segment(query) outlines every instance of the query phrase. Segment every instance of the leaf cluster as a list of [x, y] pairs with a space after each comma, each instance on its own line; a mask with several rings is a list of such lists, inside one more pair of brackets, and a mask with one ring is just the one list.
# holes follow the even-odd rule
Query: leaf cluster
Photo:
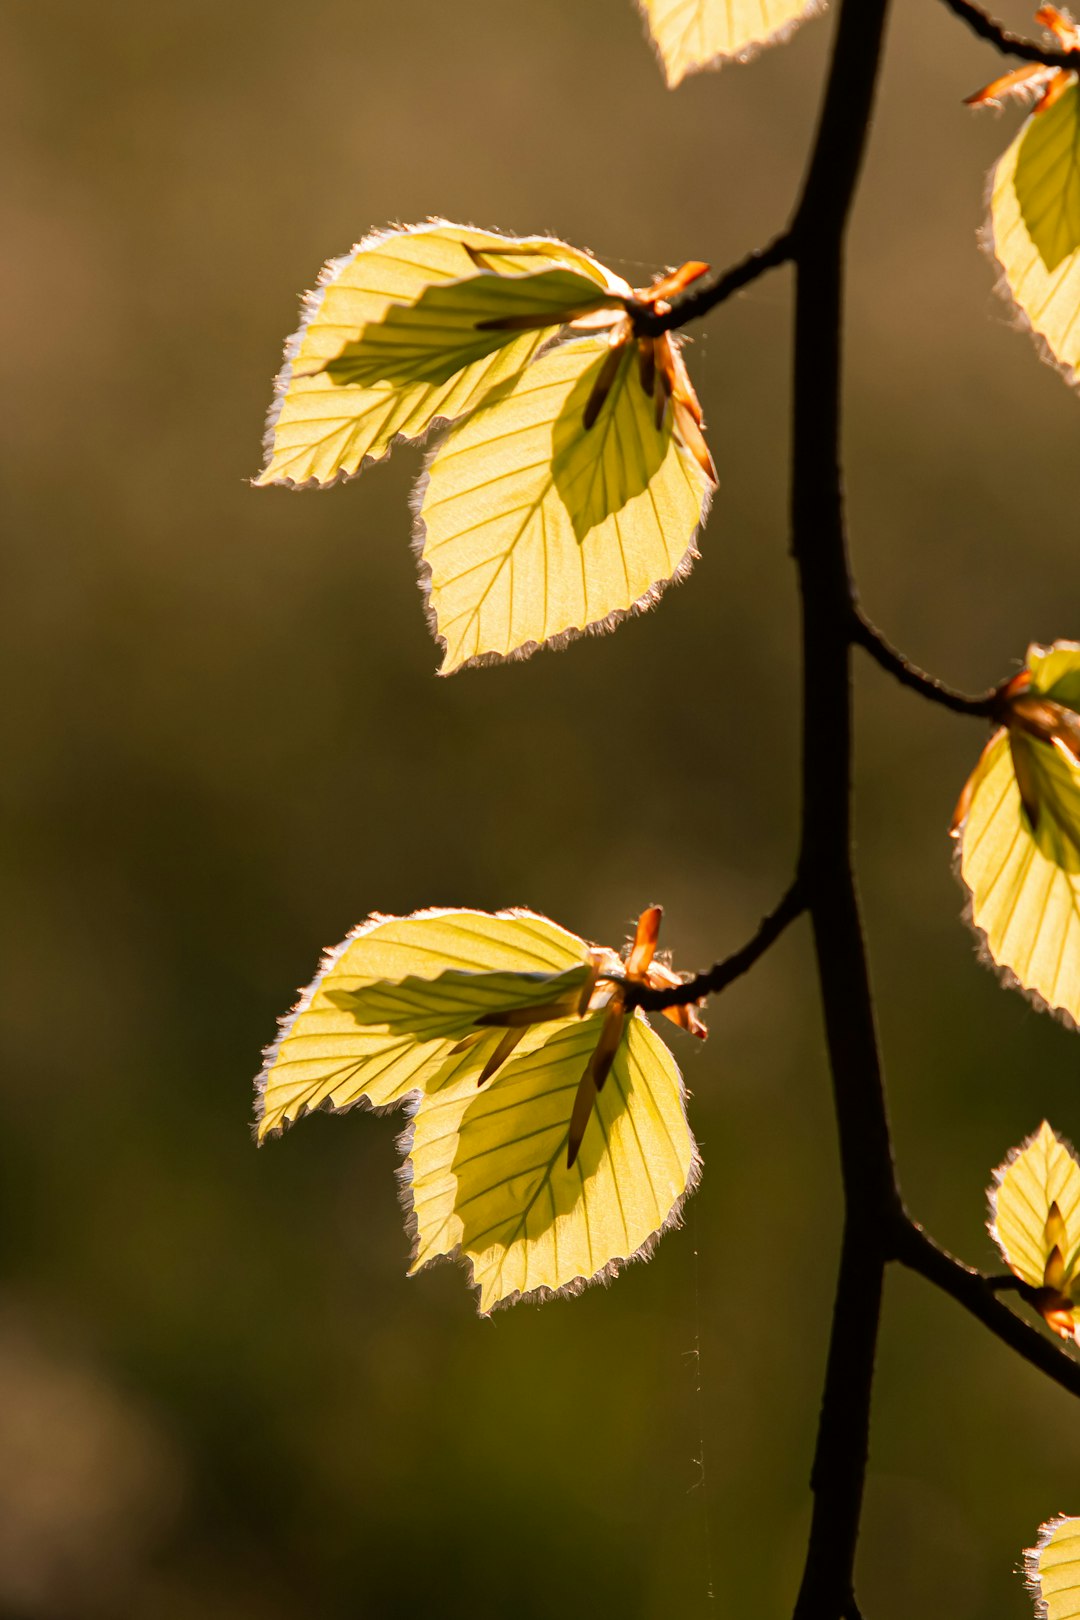
[[[429, 442], [414, 498], [414, 544], [443, 672], [529, 653], [642, 610], [688, 571], [718, 478], [678, 330], [771, 267], [806, 255], [809, 209], [828, 178], [831, 133], [827, 108], [806, 189], [788, 231], [718, 280], [696, 259], [635, 289], [589, 253], [549, 236], [513, 237], [438, 220], [376, 233], [324, 268], [278, 379], [259, 484], [323, 485], [358, 474], [401, 442]], [[405, 918], [372, 916], [328, 955], [269, 1050], [259, 1084], [259, 1139], [319, 1107], [408, 1108], [400, 1186], [413, 1245], [411, 1271], [453, 1254], [465, 1261], [483, 1313], [514, 1300], [575, 1291], [645, 1253], [677, 1216], [700, 1171], [679, 1070], [644, 1009], [660, 1010], [687, 1033], [704, 1035], [698, 1003], [755, 962], [802, 909], [815, 910], [804, 849], [796, 880], [744, 951], [687, 981], [657, 956], [660, 908], [649, 907], [624, 953], [591, 944], [532, 911], [429, 910]], [[983, 957], [1037, 1005], [1080, 1029], [1080, 642], [1030, 646], [1022, 669], [983, 699], [964, 698], [907, 663], [858, 612], [849, 576], [839, 610], [843, 655], [860, 643], [906, 685], [957, 712], [988, 717], [995, 728], [961, 794], [952, 823], [956, 864]], [[1072, 66], [1080, 29], [1048, 4], [1037, 13], [1052, 46], [1018, 50], [1025, 63], [967, 99], [974, 106], [1034, 97], [1033, 110], [993, 171], [988, 237], [1008, 294], [1045, 355], [1073, 382], [1080, 368], [1080, 81]], [[1017, 1294], [1061, 1340], [1080, 1343], [1080, 1161], [1046, 1122], [995, 1171], [990, 1227], [1010, 1275], [978, 1283]], [[782, 37], [815, 8], [798, 0], [640, 0], [668, 84]], [[1077, 1617], [1078, 1520], [1051, 1520], [1027, 1561], [1032, 1592], [1050, 1620]], [[881, 1097], [879, 1128], [902, 1241], [960, 1298], [969, 1287], [901, 1209]], [[946, 0], [1005, 50], [1011, 40], [966, 0]], [[856, 152], [834, 211], [838, 243], [858, 164]], [[874, 1332], [863, 1368], [868, 1416]], [[836, 519], [837, 548], [846, 572], [842, 519]], [[850, 1218], [853, 1176], [844, 1163]]]

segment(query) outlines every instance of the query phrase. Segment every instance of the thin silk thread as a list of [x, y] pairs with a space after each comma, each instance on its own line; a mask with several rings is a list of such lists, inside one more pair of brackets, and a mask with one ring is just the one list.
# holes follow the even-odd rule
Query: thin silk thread
[[693, 1460], [698, 1470], [698, 1477], [688, 1488], [687, 1495], [700, 1490], [702, 1506], [702, 1522], [705, 1545], [705, 1571], [706, 1599], [710, 1604], [715, 1598], [713, 1575], [711, 1519], [707, 1484], [702, 1361], [701, 1297], [700, 1292], [700, 1261], [698, 1241], [698, 1212], [699, 1197], [692, 1206], [691, 1223], [691, 1239], [693, 1247], [694, 1347], [683, 1354], [694, 1363], [694, 1403], [697, 1419], [698, 1438], [697, 1455]]

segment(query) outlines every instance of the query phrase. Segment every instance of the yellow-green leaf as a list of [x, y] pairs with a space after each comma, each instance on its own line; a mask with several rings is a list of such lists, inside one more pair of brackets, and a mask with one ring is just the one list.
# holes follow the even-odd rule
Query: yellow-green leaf
[[670, 1053], [639, 1012], [627, 1022], [626, 1033], [592, 1115], [572, 1171], [566, 1165], [570, 1117], [579, 1082], [598, 1039], [604, 1015], [597, 1011], [582, 1019], [544, 1026], [543, 1041], [508, 1062], [487, 1089], [459, 1088], [421, 1098], [412, 1126], [405, 1170], [407, 1203], [415, 1236], [414, 1271], [438, 1257], [460, 1252], [480, 1293], [480, 1312], [523, 1297], [575, 1291], [591, 1281], [609, 1277], [626, 1261], [645, 1255], [658, 1234], [674, 1221], [699, 1172], [696, 1149], [686, 1121], [681, 1077]]
[[[466, 1052], [454, 1055], [453, 1048], [470, 1023], [468, 1009], [491, 1010], [490, 998], [466, 988], [471, 973], [491, 986], [490, 975], [532, 976], [508, 994], [507, 1006], [542, 1001], [550, 983], [543, 976], [580, 973], [582, 983], [593, 958], [584, 940], [525, 910], [490, 914], [466, 910], [433, 910], [402, 918], [372, 917], [326, 956], [316, 977], [282, 1025], [280, 1038], [269, 1050], [258, 1083], [258, 1133], [260, 1139], [324, 1103], [337, 1110], [362, 1102], [375, 1109], [393, 1106], [421, 1087], [475, 1079], [506, 1033], [497, 1026], [484, 1031]], [[460, 1019], [444, 1019], [444, 1033], [416, 1027], [416, 1005], [403, 990], [396, 1006], [385, 1006], [378, 1023], [358, 1022], [349, 1003], [376, 987], [414, 985], [422, 975], [439, 982], [432, 995], [436, 1002], [447, 991], [448, 975], [457, 975]], [[564, 979], [555, 986], [564, 991], [577, 981]]]
[[1033, 645], [1028, 649], [1026, 664], [1030, 677], [1030, 692], [1080, 711], [1080, 643], [1061, 640], [1048, 647]]
[[992, 181], [990, 225], [993, 251], [1002, 268], [1008, 290], [1031, 328], [1072, 382], [1080, 359], [1080, 166], [1076, 160], [1080, 142], [1080, 88], [1074, 80], [1050, 105], [1029, 117], [997, 165]]
[[1037, 1620], [1080, 1620], [1080, 1518], [1062, 1515], [1041, 1525], [1037, 1545], [1025, 1553], [1025, 1574], [1031, 1595], [1035, 1599]]
[[[965, 790], [957, 835], [959, 872], [970, 895], [969, 918], [991, 959], [1011, 982], [1071, 1023], [1080, 1023], [1080, 765], [1075, 754], [1077, 722], [1072, 704], [1076, 701], [1080, 652], [1074, 643], [1059, 643], [1048, 649], [1033, 647], [1029, 652], [1030, 684], [1021, 687], [1003, 715], [1007, 723], [991, 738]], [[1046, 728], [1057, 718], [1063, 735], [1052, 740], [1038, 734], [1021, 712], [1026, 706]]]
[[669, 87], [675, 87], [687, 74], [718, 66], [732, 58], [746, 59], [759, 48], [785, 37], [799, 23], [822, 8], [814, 0], [639, 0]]
[[1071, 1148], [1045, 1122], [994, 1172], [994, 1184], [988, 1195], [991, 1214], [990, 1231], [1008, 1266], [1032, 1288], [1042, 1289], [1047, 1283], [1047, 1266], [1055, 1247], [1060, 1251], [1064, 1272], [1057, 1286], [1064, 1292], [1072, 1288], [1080, 1244], [1080, 1167]]
[[467, 412], [526, 365], [550, 335], [550, 329], [477, 331], [475, 322], [523, 312], [507, 281], [529, 278], [535, 314], [548, 313], [555, 328], [578, 303], [629, 292], [629, 287], [579, 250], [549, 238], [511, 238], [439, 221], [367, 237], [349, 255], [326, 264], [317, 290], [306, 298], [302, 326], [286, 347], [286, 363], [278, 379], [267, 434], [267, 461], [256, 483], [325, 484], [387, 454], [395, 440], [420, 438], [435, 421], [449, 421]]
[[670, 408], [658, 427], [652, 401], [642, 385], [633, 344], [626, 345], [596, 421], [586, 430], [584, 412], [612, 352], [604, 337], [587, 337], [564, 342], [540, 357], [503, 392], [448, 433], [430, 462], [418, 514], [417, 543], [435, 631], [444, 648], [443, 674], [475, 661], [527, 654], [550, 640], [610, 626], [626, 613], [651, 605], [665, 585], [687, 571], [695, 556], [695, 535], [710, 500], [711, 484], [680, 436]]

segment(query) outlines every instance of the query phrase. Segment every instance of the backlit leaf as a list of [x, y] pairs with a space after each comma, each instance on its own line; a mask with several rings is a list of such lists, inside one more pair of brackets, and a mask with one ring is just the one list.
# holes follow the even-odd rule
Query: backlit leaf
[[1080, 1517], [1061, 1516], [1042, 1524], [1036, 1546], [1025, 1553], [1025, 1574], [1030, 1592], [1036, 1603], [1036, 1620], [1080, 1620]]
[[407, 1200], [416, 1234], [414, 1271], [436, 1258], [460, 1252], [480, 1293], [480, 1312], [521, 1297], [568, 1291], [613, 1274], [624, 1262], [646, 1253], [657, 1235], [674, 1220], [699, 1171], [696, 1150], [686, 1121], [681, 1077], [669, 1052], [639, 1012], [627, 1022], [626, 1032], [596, 1104], [573, 1169], [566, 1166], [570, 1118], [580, 1079], [599, 1037], [605, 1014], [596, 1011], [583, 1019], [549, 1026], [543, 1043], [510, 1061], [489, 1088], [424, 1097], [413, 1122], [406, 1165]]
[[1059, 642], [1049, 649], [1030, 648], [1027, 671], [1012, 683], [1001, 716], [1006, 722], [988, 744], [962, 796], [953, 833], [958, 839], [959, 874], [970, 893], [970, 919], [989, 956], [1010, 981], [1074, 1024], [1080, 1021], [1080, 733], [1080, 722], [1074, 706], [1080, 693], [1080, 646]]
[[992, 250], [1000, 264], [1009, 291], [1029, 325], [1071, 382], [1080, 363], [1080, 88], [1074, 75], [1058, 75], [1064, 87], [1029, 117], [995, 169], [991, 197]]
[[1034, 1302], [1055, 1331], [1064, 1338], [1075, 1337], [1077, 1324], [1076, 1301], [1080, 1296], [1080, 1167], [1071, 1148], [1045, 1122], [995, 1172], [989, 1196], [991, 1214], [990, 1231], [1010, 1269], [1039, 1294]]
[[[470, 1025], [467, 974], [477, 975], [480, 989], [472, 991], [473, 1016], [492, 1009], [490, 975], [563, 975], [578, 971], [583, 981], [592, 958], [584, 941], [529, 911], [488, 914], [465, 910], [434, 910], [403, 918], [372, 917], [325, 957], [317, 976], [283, 1024], [279, 1040], [269, 1049], [259, 1082], [258, 1131], [260, 1139], [323, 1103], [340, 1110], [361, 1101], [374, 1108], [390, 1107], [421, 1086], [472, 1077], [472, 1084], [504, 1034], [493, 1026], [466, 1053], [453, 1057], [453, 1047]], [[430, 1011], [443, 1014], [445, 1033], [439, 1033], [438, 1019], [417, 1030], [416, 999], [408, 1000], [419, 973], [441, 982], [432, 994], [444, 1002]], [[449, 973], [463, 976], [462, 1017], [446, 1019], [446, 977]], [[503, 1004], [543, 999], [544, 988], [525, 982]], [[378, 1006], [359, 998], [397, 986], [399, 1001]], [[359, 1022], [349, 1007], [357, 1000], [362, 1014], [377, 1012], [378, 1022]]]
[[721, 65], [730, 58], [746, 59], [758, 48], [783, 38], [800, 22], [822, 8], [812, 0], [639, 0], [669, 86], [674, 88], [687, 74]]
[[[434, 423], [461, 416], [518, 373], [575, 307], [613, 292], [630, 293], [628, 286], [579, 250], [548, 238], [511, 238], [437, 221], [407, 229], [370, 235], [348, 255], [326, 264], [317, 290], [306, 298], [302, 326], [288, 344], [267, 432], [267, 462], [256, 483], [326, 484], [386, 454], [395, 440], [420, 438]], [[551, 315], [549, 328], [477, 331], [477, 321], [510, 316], [523, 310]], [[522, 296], [511, 283], [526, 277], [530, 290]]]
[[1026, 666], [1030, 676], [1029, 692], [1080, 711], [1080, 643], [1060, 640], [1049, 647], [1034, 645], [1029, 648]]
[[[609, 626], [628, 612], [650, 606], [664, 586], [687, 571], [695, 555], [695, 534], [708, 506], [712, 486], [668, 408], [658, 426], [654, 398], [645, 392], [633, 343], [616, 353], [605, 338], [589, 336], [565, 342], [540, 357], [502, 393], [448, 433], [430, 462], [418, 514], [417, 542], [436, 633], [445, 648], [444, 674], [474, 660], [527, 654], [546, 641]], [[606, 382], [609, 388], [592, 426], [585, 428], [586, 409]]]

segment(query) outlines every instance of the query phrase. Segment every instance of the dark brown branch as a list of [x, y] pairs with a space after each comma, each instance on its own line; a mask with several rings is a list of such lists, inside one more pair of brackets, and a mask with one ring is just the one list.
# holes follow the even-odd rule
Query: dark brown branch
[[636, 331], [643, 336], [656, 336], [665, 331], [675, 329], [706, 314], [767, 272], [791, 261], [794, 247], [792, 232], [784, 232], [765, 248], [756, 250], [735, 266], [716, 277], [695, 284], [673, 301], [667, 311], [660, 313], [642, 304], [631, 304], [629, 311]]
[[[987, 1277], [963, 1264], [938, 1246], [917, 1223], [905, 1217], [898, 1229], [896, 1259], [924, 1277], [957, 1301], [997, 1337], [1030, 1364], [1073, 1395], [1080, 1396], [1080, 1363], [1035, 1327], [1025, 1321], [996, 1297], [1004, 1279]], [[1024, 1296], [1026, 1285], [1019, 1284], [1015, 1291]]]
[[984, 9], [968, 0], [943, 0], [946, 7], [962, 20], [981, 38], [1001, 53], [1027, 62], [1065, 70], [1080, 71], [1080, 50], [1061, 50], [1049, 45], [1039, 45], [1006, 29], [988, 14]]
[[925, 698], [953, 712], [975, 717], [992, 718], [999, 698], [998, 688], [973, 697], [959, 692], [915, 666], [907, 657], [892, 646], [857, 606], [853, 611], [852, 639], [902, 685], [918, 692]]
[[866, 145], [881, 55], [888, 0], [843, 0], [817, 135], [795, 220], [796, 274], [792, 514], [792, 547], [799, 570], [803, 635], [803, 843], [800, 869], [813, 929], [839, 1138], [845, 1221], [812, 1480], [815, 1507], [794, 1620], [843, 1620], [854, 1604], [853, 1576], [868, 1453], [871, 1397], [888, 1231], [900, 1211], [864, 942], [851, 859], [851, 616], [855, 600], [848, 562], [841, 475], [841, 353], [844, 243], [847, 222]]
[[624, 993], [627, 1005], [655, 1011], [699, 1001], [705, 996], [718, 993], [751, 969], [781, 936], [786, 929], [805, 909], [800, 887], [796, 880], [773, 910], [762, 921], [756, 933], [748, 943], [725, 959], [680, 985], [665, 989], [650, 989], [643, 985], [625, 984]]

